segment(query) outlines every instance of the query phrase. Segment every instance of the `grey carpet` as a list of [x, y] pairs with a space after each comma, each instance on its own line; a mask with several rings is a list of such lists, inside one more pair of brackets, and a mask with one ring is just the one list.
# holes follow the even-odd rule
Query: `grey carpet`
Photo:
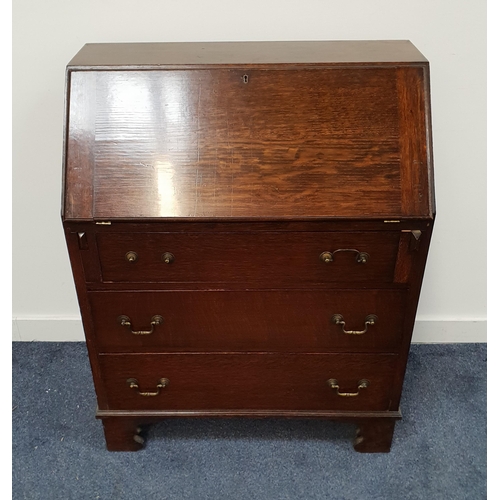
[[172, 419], [151, 427], [145, 449], [134, 453], [111, 453], [106, 451], [101, 423], [94, 419], [95, 399], [85, 345], [81, 343], [17, 343], [13, 344], [13, 474], [13, 499], [71, 500], [102, 499], [191, 499], [272, 500], [299, 499], [360, 500], [465, 499], [486, 499], [486, 344], [412, 345], [401, 408], [404, 419], [397, 423], [392, 451], [388, 454], [358, 454], [351, 447], [355, 428], [350, 424], [312, 420]]

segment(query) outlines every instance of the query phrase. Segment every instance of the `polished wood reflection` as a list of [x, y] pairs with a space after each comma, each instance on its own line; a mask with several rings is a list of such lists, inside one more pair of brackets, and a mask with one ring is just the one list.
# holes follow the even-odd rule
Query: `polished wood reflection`
[[97, 417], [103, 419], [108, 450], [138, 450], [145, 440], [138, 426], [174, 416], [316, 417], [351, 420], [361, 426], [354, 448], [363, 452], [388, 452], [396, 419], [402, 417], [399, 408], [407, 360], [434, 220], [428, 62], [409, 41], [360, 41], [356, 42], [287, 42], [87, 44], [68, 65], [62, 218], [83, 322], [98, 402]]
[[[429, 201], [417, 193], [426, 193], [427, 149], [419, 142], [421, 134], [401, 137], [402, 121], [416, 120], [420, 129], [426, 124], [422, 98], [411, 99], [398, 88], [401, 70], [391, 67], [340, 69], [222, 69], [151, 71], [93, 71], [71, 73], [72, 100], [70, 104], [67, 175], [70, 180], [65, 211], [67, 218], [245, 218], [352, 217], [367, 213], [371, 216], [424, 215], [429, 213]], [[422, 94], [422, 68], [410, 68], [413, 86]], [[408, 173], [416, 163], [422, 166], [415, 173]], [[407, 205], [409, 199], [417, 199], [417, 204]]]

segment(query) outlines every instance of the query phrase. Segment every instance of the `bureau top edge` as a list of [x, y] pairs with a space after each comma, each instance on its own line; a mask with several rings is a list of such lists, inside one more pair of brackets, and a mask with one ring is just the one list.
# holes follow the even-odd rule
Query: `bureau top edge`
[[258, 42], [192, 42], [140, 43], [91, 43], [84, 45], [67, 66], [68, 70], [103, 69], [121, 69], [177, 67], [252, 65], [328, 65], [337, 64], [341, 65], [416, 64], [428, 64], [427, 60], [409, 40], [378, 40], [376, 41], [294, 41]]
[[425, 230], [433, 226], [435, 217], [420, 217], [393, 219], [365, 218], [348, 218], [326, 219], [322, 218], [290, 219], [246, 218], [241, 217], [229, 219], [225, 218], [170, 218], [90, 219], [75, 219], [62, 216], [63, 225], [73, 231], [94, 230], [111, 231], [127, 229], [136, 231], [163, 231], [167, 229], [174, 231], [187, 231], [201, 229], [218, 229], [226, 231], [238, 230], [251, 231], [255, 230], [302, 231], [397, 231]]

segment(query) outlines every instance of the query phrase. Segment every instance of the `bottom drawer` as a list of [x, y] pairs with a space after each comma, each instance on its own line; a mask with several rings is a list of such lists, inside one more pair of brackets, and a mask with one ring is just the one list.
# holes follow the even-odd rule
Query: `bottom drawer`
[[388, 410], [390, 402], [393, 377], [397, 356], [389, 354], [220, 354], [100, 354], [100, 366], [107, 394], [108, 408], [114, 410], [258, 410], [344, 410], [365, 411]]

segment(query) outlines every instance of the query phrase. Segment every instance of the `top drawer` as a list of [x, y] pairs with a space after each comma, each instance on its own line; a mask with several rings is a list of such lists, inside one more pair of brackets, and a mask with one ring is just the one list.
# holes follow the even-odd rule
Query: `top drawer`
[[98, 233], [97, 240], [103, 282], [141, 282], [240, 283], [270, 285], [277, 284], [296, 285], [302, 283], [392, 283], [394, 279], [400, 236], [401, 232], [263, 232], [174, 233]]

